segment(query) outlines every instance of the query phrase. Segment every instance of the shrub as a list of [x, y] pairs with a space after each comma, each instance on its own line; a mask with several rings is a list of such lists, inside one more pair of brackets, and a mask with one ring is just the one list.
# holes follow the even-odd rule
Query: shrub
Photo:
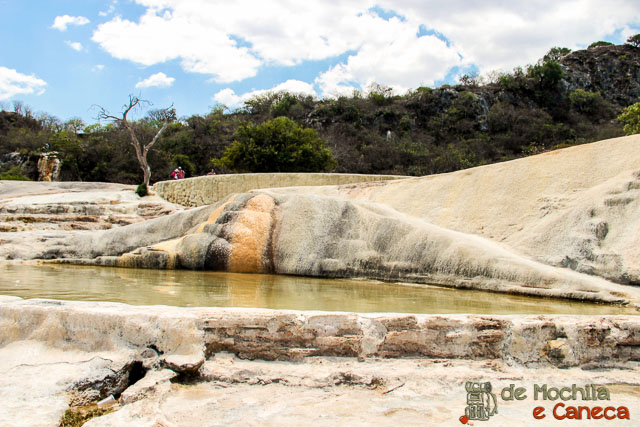
[[571, 53], [571, 49], [564, 47], [552, 47], [542, 59], [542, 62], [545, 63], [551, 61], [558, 61], [563, 57], [570, 53]]
[[0, 179], [3, 180], [29, 181], [32, 180], [28, 177], [20, 166], [12, 166], [6, 171], [0, 174]]
[[603, 46], [611, 46], [614, 44], [609, 42], [603, 41], [598, 41], [593, 43], [588, 46], [588, 49], [590, 49]]
[[146, 184], [145, 183], [141, 183], [136, 189], [135, 191], [138, 196], [140, 197], [144, 197], [148, 195], [148, 188]]
[[577, 90], [569, 94], [569, 99], [572, 106], [575, 110], [581, 113], [594, 118], [608, 118], [611, 114], [611, 108], [599, 92], [589, 92], [583, 89], [577, 89]]
[[624, 131], [626, 135], [636, 134], [640, 133], [640, 101], [624, 109], [623, 111], [617, 118], [618, 121], [624, 124]]

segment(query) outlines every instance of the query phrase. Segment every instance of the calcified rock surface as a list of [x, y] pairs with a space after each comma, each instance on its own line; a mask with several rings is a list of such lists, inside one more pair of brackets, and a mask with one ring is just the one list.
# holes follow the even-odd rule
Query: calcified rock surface
[[[223, 418], [225, 424], [256, 422], [299, 424], [304, 418], [328, 425], [339, 421], [396, 423], [395, 414], [410, 423], [423, 424], [425, 415], [445, 423], [457, 421], [466, 404], [464, 381], [492, 381], [495, 387], [515, 384], [533, 389], [532, 383], [565, 386], [568, 377], [577, 384], [626, 384], [610, 391], [616, 405], [637, 403], [640, 351], [640, 319], [636, 316], [514, 316], [369, 314], [283, 311], [278, 310], [154, 307], [137, 307], [113, 303], [68, 302], [0, 297], [0, 398], [0, 415], [6, 425], [55, 425], [68, 404], [80, 405], [114, 395], [119, 398], [118, 412], [93, 420], [90, 425], [203, 425]], [[528, 402], [507, 403], [499, 413], [501, 422], [527, 416], [536, 402], [530, 397]], [[265, 363], [261, 359], [281, 361]], [[274, 402], [274, 393], [282, 397]]]
[[0, 232], [13, 232], [59, 230], [101, 230], [130, 224], [167, 215], [185, 209], [155, 196], [140, 198], [134, 192], [135, 187], [117, 184], [101, 183], [18, 182], [12, 181], [0, 181]]
[[640, 135], [633, 135], [554, 151], [513, 161], [444, 174], [393, 182], [314, 188], [273, 189], [278, 194], [311, 194], [350, 200], [365, 200], [388, 206], [407, 215], [445, 228], [488, 238], [545, 264], [571, 268], [581, 272], [601, 276], [620, 283], [640, 284]]
[[84, 233], [18, 233], [1, 235], [0, 257], [9, 259], [54, 258], [67, 262], [152, 268], [179, 268], [339, 277], [360, 277], [426, 283], [436, 283], [453, 287], [639, 305], [640, 287], [627, 285], [637, 283], [640, 260], [640, 137], [627, 137], [562, 150], [511, 162], [430, 177], [328, 187], [295, 187], [234, 194], [216, 204], [112, 230]]

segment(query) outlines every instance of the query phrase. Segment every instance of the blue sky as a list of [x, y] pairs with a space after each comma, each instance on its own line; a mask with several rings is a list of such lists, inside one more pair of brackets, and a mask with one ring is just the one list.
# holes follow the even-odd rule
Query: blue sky
[[7, 110], [16, 99], [29, 105], [34, 111], [50, 113], [64, 121], [77, 116], [92, 124], [97, 112], [90, 107], [96, 103], [116, 113], [132, 92], [160, 107], [175, 104], [179, 115], [204, 114], [219, 102], [234, 109], [246, 99], [267, 90], [287, 90], [312, 94], [318, 97], [333, 97], [365, 89], [374, 82], [392, 87], [399, 93], [421, 86], [433, 86], [454, 82], [465, 72], [475, 71], [481, 74], [535, 62], [553, 45], [579, 49], [599, 39], [620, 43], [640, 31], [640, 5], [635, 1], [541, 1], [515, 2], [503, 0], [468, 1], [420, 0], [373, 1], [361, 0], [295, 2], [291, 0], [254, 1], [170, 0], [0, 0], [0, 101]]

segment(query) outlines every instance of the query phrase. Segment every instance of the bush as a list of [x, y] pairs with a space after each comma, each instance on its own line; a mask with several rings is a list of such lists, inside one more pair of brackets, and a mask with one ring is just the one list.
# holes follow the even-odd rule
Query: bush
[[255, 125], [248, 123], [241, 124], [236, 134], [237, 138], [220, 159], [213, 162], [216, 166], [239, 172], [313, 172], [326, 171], [332, 168], [335, 162], [326, 146], [325, 141], [320, 138], [315, 130], [310, 128], [302, 128], [288, 117], [279, 117], [261, 124]]
[[148, 195], [148, 188], [146, 184], [145, 183], [141, 183], [136, 189], [135, 191], [138, 196], [140, 197], [144, 197]]
[[623, 111], [617, 118], [618, 121], [624, 124], [624, 131], [626, 135], [636, 134], [640, 133], [640, 102], [632, 105], [624, 109]]
[[527, 73], [528, 77], [532, 78], [544, 89], [551, 89], [556, 87], [564, 75], [564, 71], [561, 66], [557, 61], [551, 60], [541, 64], [537, 64], [528, 68]]
[[7, 180], [26, 181], [30, 181], [32, 180], [28, 177], [20, 166], [12, 166], [6, 171], [0, 174], [0, 180]]
[[611, 108], [599, 92], [592, 93], [582, 89], [577, 89], [577, 90], [569, 94], [569, 99], [572, 106], [575, 110], [592, 118], [609, 118], [611, 115]]
[[603, 41], [598, 41], [593, 43], [588, 46], [588, 49], [590, 49], [603, 46], [611, 46], [614, 44], [609, 42]]

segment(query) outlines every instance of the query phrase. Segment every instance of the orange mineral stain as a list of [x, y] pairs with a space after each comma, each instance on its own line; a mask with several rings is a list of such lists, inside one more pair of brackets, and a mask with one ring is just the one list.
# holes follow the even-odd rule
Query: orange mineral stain
[[263, 258], [271, 229], [272, 221], [272, 212], [275, 206], [274, 198], [261, 194], [254, 197], [248, 201], [244, 209], [241, 210], [232, 228], [232, 237], [231, 254], [229, 260], [229, 272], [258, 273], [263, 270]]

